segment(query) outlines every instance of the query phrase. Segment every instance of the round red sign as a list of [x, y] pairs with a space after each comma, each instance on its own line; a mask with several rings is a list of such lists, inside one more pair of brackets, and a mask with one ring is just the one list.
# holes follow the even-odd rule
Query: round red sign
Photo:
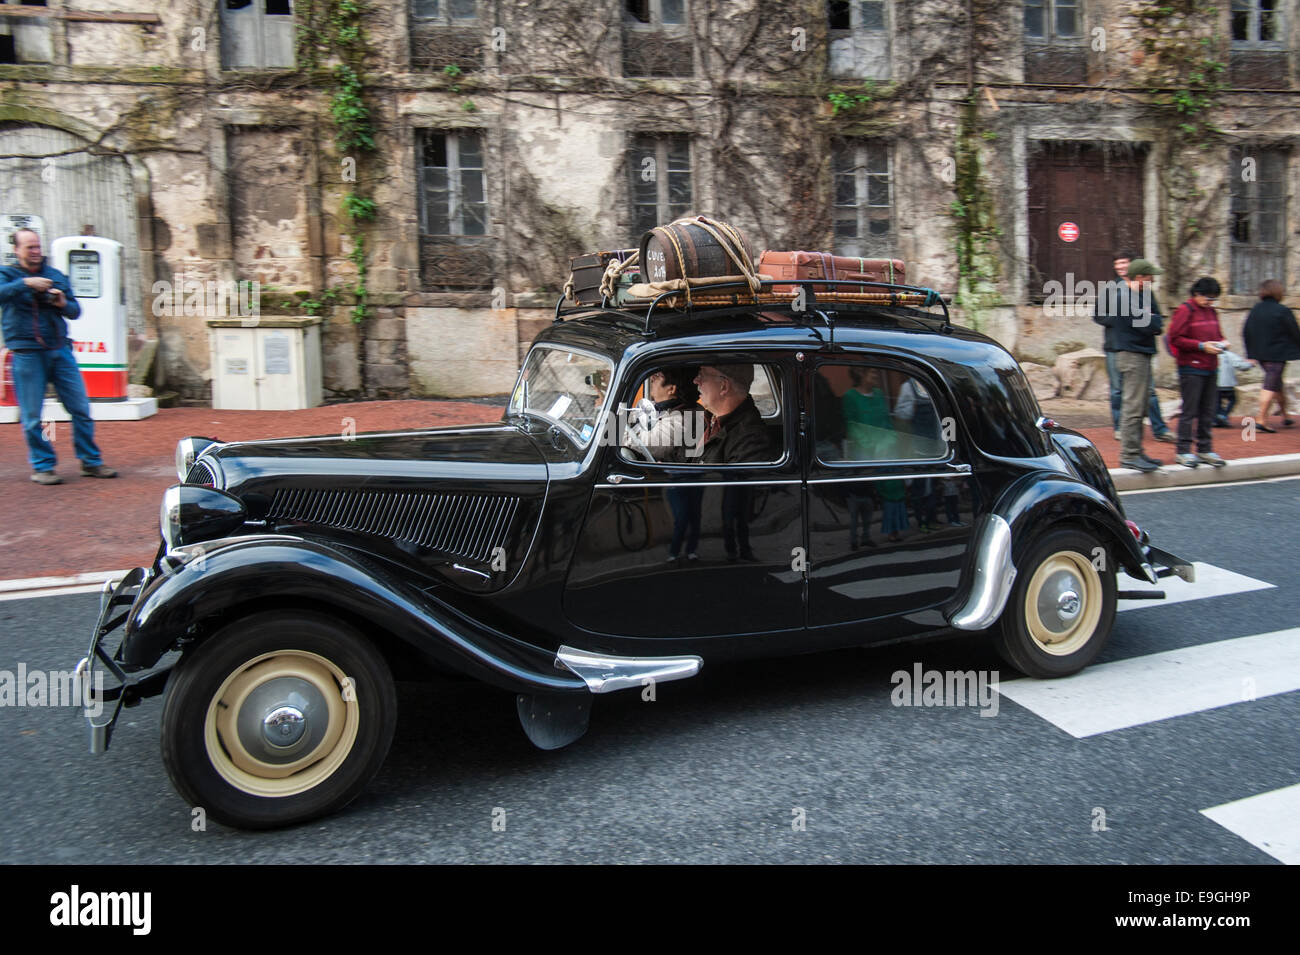
[[1060, 224], [1058, 228], [1058, 234], [1061, 239], [1066, 242], [1073, 242], [1077, 240], [1079, 236], [1079, 227], [1073, 222], [1066, 221]]

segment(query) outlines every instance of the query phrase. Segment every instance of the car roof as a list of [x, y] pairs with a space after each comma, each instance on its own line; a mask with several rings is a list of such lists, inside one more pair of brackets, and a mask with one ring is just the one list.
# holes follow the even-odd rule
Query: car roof
[[795, 312], [789, 306], [753, 305], [677, 311], [658, 310], [648, 323], [645, 311], [622, 308], [594, 307], [559, 311], [557, 319], [538, 339], [588, 346], [612, 355], [635, 348], [636, 354], [678, 349], [689, 338], [702, 347], [728, 346], [815, 346], [824, 345], [878, 347], [934, 358], [945, 363], [984, 363], [993, 358], [992, 353], [1007, 354], [1002, 345], [975, 330], [945, 323], [940, 315], [904, 306], [852, 306], [839, 303], [819, 306], [809, 312]]
[[1002, 345], [978, 331], [947, 323], [943, 317], [909, 306], [817, 304], [809, 312], [794, 312], [789, 306], [751, 305], [677, 311], [657, 310], [648, 323], [645, 310], [602, 306], [557, 311], [557, 321], [540, 333], [535, 342], [561, 344], [607, 355], [618, 368], [631, 361], [690, 350], [738, 350], [789, 347], [816, 350], [815, 360], [864, 352], [918, 362], [931, 367], [952, 394], [955, 408], [961, 413], [973, 441], [986, 453], [1011, 457], [1040, 457], [1052, 452], [1047, 436], [1032, 425], [1041, 412], [1018, 362]]

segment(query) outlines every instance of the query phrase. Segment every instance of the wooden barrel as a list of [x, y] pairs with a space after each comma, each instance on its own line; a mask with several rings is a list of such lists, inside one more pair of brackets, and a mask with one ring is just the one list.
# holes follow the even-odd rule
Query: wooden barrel
[[[741, 271], [706, 228], [689, 220], [678, 220], [665, 226], [659, 226], [644, 235], [640, 244], [640, 268], [644, 282], [655, 283], [682, 278], [697, 278], [738, 275]], [[744, 233], [732, 228], [739, 237], [746, 256], [752, 261], [753, 249]], [[726, 233], [716, 229], [726, 239]]]
[[599, 305], [602, 297], [600, 290], [601, 282], [610, 260], [625, 261], [636, 251], [629, 249], [588, 253], [571, 258], [571, 271], [570, 284], [573, 290], [573, 299], [576, 304], [585, 305], [592, 304]]

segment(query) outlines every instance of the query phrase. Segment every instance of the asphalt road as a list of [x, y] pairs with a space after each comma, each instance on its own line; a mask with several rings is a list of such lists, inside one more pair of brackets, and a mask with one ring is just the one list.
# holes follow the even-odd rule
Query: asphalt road
[[[1273, 857], [1201, 814], [1199, 810], [1300, 783], [1300, 691], [1279, 694], [1078, 739], [1005, 697], [993, 719], [970, 707], [894, 707], [890, 674], [919, 662], [927, 669], [1009, 670], [979, 638], [960, 636], [941, 641], [704, 669], [694, 680], [661, 685], [653, 703], [630, 691], [597, 700], [588, 736], [563, 751], [534, 750], [518, 728], [511, 696], [472, 685], [401, 687], [398, 731], [388, 762], [370, 788], [342, 814], [290, 830], [247, 834], [211, 823], [192, 832], [190, 809], [172, 789], [159, 758], [157, 698], [125, 712], [108, 755], [89, 756], [83, 720], [71, 709], [0, 708], [0, 861], [11, 863], [684, 862], [1074, 863], [1276, 863]], [[1125, 507], [1162, 547], [1277, 586], [1268, 589], [1121, 612], [1100, 664], [1288, 628], [1300, 620], [1295, 528], [1300, 527], [1300, 480], [1126, 495]], [[98, 598], [82, 595], [0, 602], [0, 669], [69, 669], [83, 653]], [[494, 808], [505, 811], [505, 831], [493, 831]], [[1106, 831], [1093, 831], [1098, 808], [1105, 810]], [[797, 809], [805, 814], [803, 832], [792, 826]]]

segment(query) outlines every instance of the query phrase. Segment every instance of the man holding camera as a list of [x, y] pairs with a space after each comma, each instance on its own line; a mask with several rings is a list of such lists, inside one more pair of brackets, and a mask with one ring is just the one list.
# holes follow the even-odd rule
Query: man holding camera
[[30, 480], [43, 485], [57, 485], [63, 481], [54, 471], [56, 452], [43, 433], [41, 417], [47, 383], [52, 383], [73, 424], [74, 445], [83, 477], [116, 478], [116, 471], [104, 465], [94, 438], [94, 428], [84, 383], [68, 337], [66, 319], [78, 319], [81, 309], [65, 275], [48, 265], [42, 252], [40, 236], [30, 229], [20, 229], [12, 237], [18, 266], [0, 266], [0, 306], [3, 310], [3, 334], [6, 347], [13, 352], [14, 385], [33, 472]]

